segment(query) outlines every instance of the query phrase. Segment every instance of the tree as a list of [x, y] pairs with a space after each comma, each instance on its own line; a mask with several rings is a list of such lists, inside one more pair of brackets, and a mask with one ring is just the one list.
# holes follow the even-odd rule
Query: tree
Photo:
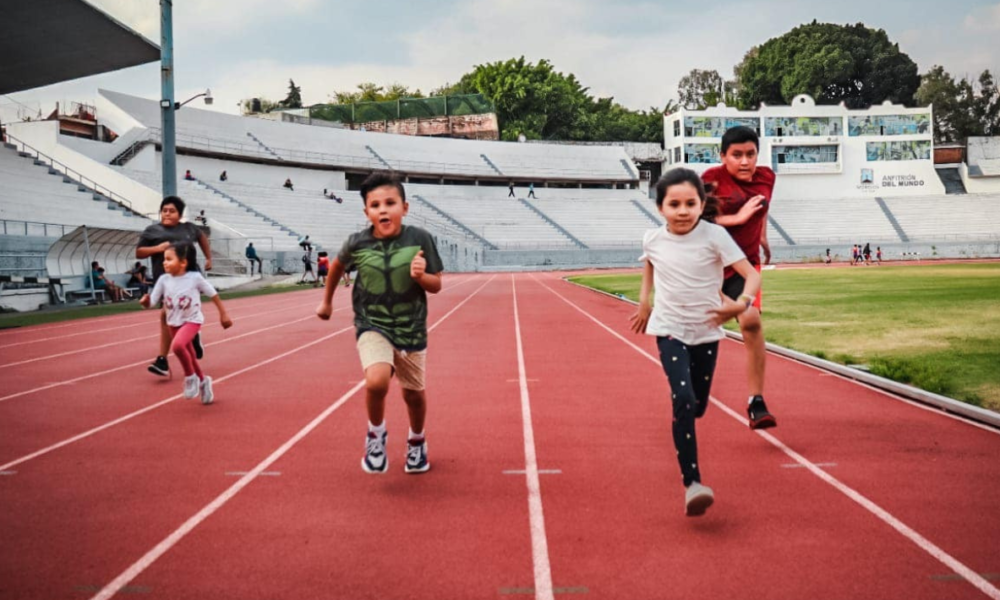
[[728, 105], [735, 105], [735, 83], [724, 81], [718, 72], [714, 70], [706, 70], [692, 69], [689, 74], [681, 79], [678, 86], [678, 93], [680, 100], [680, 104], [686, 108], [700, 111], [724, 101]]
[[920, 105], [933, 105], [935, 133], [935, 142], [961, 142], [970, 136], [992, 136], [1000, 134], [1000, 91], [990, 71], [986, 70], [974, 81], [967, 78], [957, 81], [940, 66], [936, 65], [923, 75], [921, 84], [915, 96]]
[[284, 100], [279, 103], [284, 108], [302, 108], [301, 89], [300, 87], [295, 85], [293, 80], [289, 79], [289, 90], [288, 94]]
[[424, 98], [423, 94], [419, 89], [412, 91], [405, 85], [398, 83], [391, 84], [388, 89], [372, 82], [363, 82], [356, 86], [357, 91], [351, 92], [335, 92], [332, 96], [338, 104], [348, 104], [362, 102], [374, 102], [393, 101], [403, 98]]
[[[276, 109], [281, 107], [279, 102], [276, 102], [263, 97], [259, 97], [255, 98], [248, 98], [240, 101], [241, 114], [245, 115], [259, 113], [269, 113]], [[260, 106], [255, 108], [255, 101]]]
[[864, 24], [840, 25], [814, 22], [794, 28], [782, 36], [768, 40], [755, 51], [751, 49], [735, 70], [738, 76], [739, 102], [742, 107], [755, 107], [762, 103], [787, 104], [798, 94], [807, 93], [823, 104], [834, 104], [843, 101], [851, 109], [866, 108], [886, 101], [912, 105], [920, 80], [916, 64], [889, 39], [885, 31], [868, 28]]

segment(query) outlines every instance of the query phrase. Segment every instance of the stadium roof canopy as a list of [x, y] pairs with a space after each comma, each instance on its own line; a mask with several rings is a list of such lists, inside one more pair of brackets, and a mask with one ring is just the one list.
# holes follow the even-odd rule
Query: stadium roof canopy
[[160, 60], [160, 50], [158, 46], [134, 30], [83, 0], [3, 0], [0, 4], [0, 93], [11, 93]]

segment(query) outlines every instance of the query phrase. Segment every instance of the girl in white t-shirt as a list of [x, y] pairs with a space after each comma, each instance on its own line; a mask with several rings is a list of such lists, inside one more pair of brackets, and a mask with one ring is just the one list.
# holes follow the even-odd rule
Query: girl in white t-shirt
[[[714, 500], [713, 490], [701, 484], [694, 419], [703, 416], [707, 408], [718, 350], [718, 342], [723, 336], [721, 324], [741, 314], [750, 306], [760, 285], [760, 277], [725, 229], [712, 223], [718, 209], [716, 199], [707, 193], [700, 177], [690, 169], [678, 168], [666, 173], [656, 185], [657, 206], [667, 223], [665, 227], [648, 231], [643, 237], [644, 265], [638, 312], [631, 317], [633, 331], [656, 336], [661, 361], [672, 391], [673, 419], [673, 437], [683, 478], [686, 515], [701, 516]], [[745, 287], [737, 301], [721, 294], [725, 266], [730, 266], [746, 280]], [[650, 290], [655, 287], [655, 301], [650, 304]]]
[[166, 310], [166, 321], [172, 335], [171, 349], [181, 363], [185, 374], [184, 387], [184, 398], [195, 398], [200, 392], [202, 404], [211, 404], [214, 398], [210, 377], [204, 375], [197, 360], [193, 344], [193, 340], [200, 330], [204, 320], [201, 308], [201, 294], [208, 296], [217, 307], [222, 328], [230, 328], [233, 323], [213, 286], [195, 269], [196, 259], [194, 247], [186, 243], [176, 243], [165, 250], [163, 263], [165, 274], [158, 279], [151, 293], [144, 295], [140, 302], [147, 308], [162, 301]]

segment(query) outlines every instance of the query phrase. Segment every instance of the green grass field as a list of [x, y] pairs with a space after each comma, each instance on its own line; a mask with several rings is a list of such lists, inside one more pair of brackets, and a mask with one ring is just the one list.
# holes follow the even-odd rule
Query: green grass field
[[[873, 373], [987, 408], [1000, 411], [1000, 263], [985, 264], [792, 269], [764, 271], [764, 324], [767, 341], [840, 363], [868, 365]], [[637, 300], [640, 274], [583, 276], [570, 279], [579, 283]], [[736, 330], [735, 323], [726, 326]]]

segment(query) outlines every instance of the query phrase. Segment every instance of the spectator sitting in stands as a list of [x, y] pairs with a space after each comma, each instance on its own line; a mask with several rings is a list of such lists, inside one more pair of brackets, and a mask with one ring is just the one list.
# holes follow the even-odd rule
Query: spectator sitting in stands
[[190, 170], [186, 170], [185, 174], [184, 179], [190, 181], [194, 181], [196, 180], [194, 176], [192, 174]]
[[228, 179], [227, 171], [223, 170], [220, 175], [219, 180], [223, 182], [227, 181]]
[[300, 237], [298, 246], [299, 245], [304, 251], [311, 252], [312, 248], [312, 244], [309, 239], [309, 235], [305, 235], [307, 236]]
[[198, 216], [195, 217], [195, 219], [199, 224], [203, 226], [207, 226], [207, 218], [205, 215], [205, 211], [201, 210]]
[[96, 291], [106, 290], [113, 301], [118, 302], [122, 301], [122, 290], [109, 279], [105, 275], [105, 269], [99, 265], [99, 261], [93, 261], [92, 266], [91, 279], [93, 283], [93, 289]]
[[291, 191], [294, 191], [293, 185], [290, 179], [291, 178], [286, 178], [286, 180], [283, 186]]
[[254, 262], [257, 262], [257, 267], [258, 275], [262, 276], [262, 261], [257, 254], [252, 242], [250, 242], [245, 250], [245, 255], [250, 264], [251, 272], [250, 274], [253, 278], [254, 268]]
[[130, 277], [125, 287], [132, 288], [139, 288], [139, 295], [144, 295], [148, 292], [151, 285], [147, 275], [147, 267], [140, 262], [138, 260], [132, 269], [126, 273], [130, 275]]

